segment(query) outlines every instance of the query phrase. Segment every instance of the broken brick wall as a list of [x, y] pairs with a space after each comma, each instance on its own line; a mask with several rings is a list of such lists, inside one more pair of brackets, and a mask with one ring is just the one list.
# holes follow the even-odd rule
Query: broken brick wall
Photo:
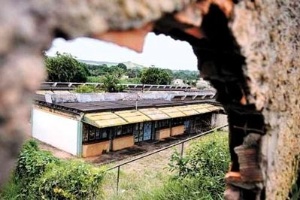
[[263, 139], [261, 152], [262, 154], [261, 166], [263, 170], [265, 178], [266, 194], [267, 199], [286, 199], [292, 184], [296, 177], [297, 166], [300, 150], [300, 106], [298, 98], [300, 97], [300, 86], [299, 88], [300, 76], [300, 5], [298, 0], [266, 0], [262, 1], [258, 0], [253, 2], [249, 1], [243, 1], [238, 4], [235, 9], [235, 17], [232, 25], [232, 29], [237, 40], [242, 48], [242, 52], [246, 58], [247, 69], [245, 73], [250, 79], [249, 83], [251, 95], [248, 97], [250, 101], [256, 104], [256, 108], [263, 111], [267, 132]]

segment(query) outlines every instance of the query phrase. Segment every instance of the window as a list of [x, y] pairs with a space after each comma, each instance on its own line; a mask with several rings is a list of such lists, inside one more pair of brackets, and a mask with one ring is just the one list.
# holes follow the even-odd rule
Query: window
[[184, 118], [174, 118], [172, 121], [172, 126], [177, 126], [184, 125]]
[[87, 142], [88, 140], [88, 127], [89, 126], [85, 125], [83, 127], [83, 142]]
[[109, 128], [104, 128], [100, 129], [96, 127], [92, 126], [88, 124], [84, 124], [83, 129], [83, 141], [84, 143], [91, 142], [95, 142], [104, 140], [108, 140], [109, 138], [109, 133], [111, 129]]
[[133, 125], [126, 125], [122, 127], [122, 135], [132, 135], [133, 133]]
[[133, 127], [135, 130], [139, 130], [139, 127], [135, 127], [132, 125], [126, 125], [122, 126], [119, 126], [115, 128], [117, 138], [119, 136], [128, 135], [132, 135], [133, 133]]
[[122, 128], [123, 127], [119, 126], [117, 127], [116, 128], [116, 135], [118, 136], [122, 135]]
[[155, 127], [156, 129], [169, 128], [170, 122], [170, 120], [159, 120], [161, 121], [156, 121], [155, 123]]

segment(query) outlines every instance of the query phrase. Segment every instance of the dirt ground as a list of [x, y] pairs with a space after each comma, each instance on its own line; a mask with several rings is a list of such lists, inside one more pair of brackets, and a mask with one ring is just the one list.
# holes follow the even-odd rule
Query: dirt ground
[[[80, 158], [85, 161], [97, 165], [107, 165], [111, 167], [120, 164], [156, 150], [160, 149], [183, 140], [189, 137], [187, 134], [183, 136], [171, 137], [166, 140], [162, 141], [158, 141], [142, 142], [137, 144], [132, 147], [114, 152], [109, 152], [96, 157], [84, 158]], [[153, 155], [148, 156], [139, 160], [125, 165], [121, 168], [128, 168], [129, 171], [131, 167], [135, 171], [151, 165], [151, 168], [155, 168], [158, 164], [167, 166], [168, 163], [172, 154], [176, 148], [179, 152], [181, 149], [181, 145], [180, 145], [162, 151]], [[63, 159], [78, 159], [77, 157], [42, 142], [38, 142], [41, 149], [49, 151], [56, 157]], [[186, 148], [187, 144], [184, 145]]]

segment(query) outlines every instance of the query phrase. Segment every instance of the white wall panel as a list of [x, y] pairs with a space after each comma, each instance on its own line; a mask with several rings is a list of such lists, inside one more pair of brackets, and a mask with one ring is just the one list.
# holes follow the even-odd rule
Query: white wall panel
[[67, 117], [52, 113], [44, 111], [39, 109], [33, 108], [32, 117], [32, 136], [37, 139], [43, 142], [51, 145], [57, 148], [65, 151], [74, 155], [78, 154], [77, 146], [78, 140], [77, 136], [78, 122], [77, 120], [67, 118]]

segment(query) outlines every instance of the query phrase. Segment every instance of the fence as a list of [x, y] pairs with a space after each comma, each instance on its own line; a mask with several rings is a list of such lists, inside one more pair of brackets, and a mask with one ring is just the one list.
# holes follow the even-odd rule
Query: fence
[[117, 195], [119, 191], [120, 171], [121, 167], [125, 165], [133, 162], [144, 158], [160, 152], [171, 148], [177, 146], [181, 145], [180, 154], [182, 158], [184, 151], [184, 145], [185, 143], [203, 136], [213, 132], [224, 128], [228, 126], [228, 124], [222, 126], [220, 126], [210, 130], [197, 135], [193, 136], [181, 141], [167, 146], [157, 150], [155, 150], [151, 152], [143, 154], [123, 163], [117, 165], [106, 170], [109, 171], [115, 169], [117, 169], [116, 187]]

